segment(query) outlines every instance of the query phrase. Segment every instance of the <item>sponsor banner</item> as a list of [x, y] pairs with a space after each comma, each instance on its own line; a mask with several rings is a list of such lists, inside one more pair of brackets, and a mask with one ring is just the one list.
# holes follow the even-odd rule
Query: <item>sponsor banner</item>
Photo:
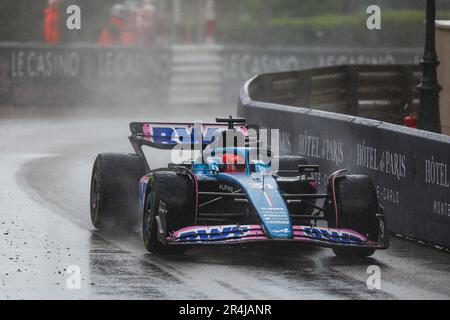
[[[138, 105], [160, 104], [168, 101], [172, 74], [172, 48], [146, 48], [85, 45], [53, 46], [34, 44], [0, 43], [0, 97], [4, 103], [15, 105], [27, 104], [50, 105], [97, 104], [106, 105], [127, 103]], [[366, 49], [362, 48], [284, 47], [253, 48], [242, 46], [225, 46], [220, 49], [220, 63], [221, 87], [219, 99], [224, 103], [234, 103], [241, 85], [248, 79], [257, 74], [345, 64], [418, 64], [422, 53], [422, 49], [394, 48]]]
[[232, 80], [241, 79], [244, 81], [258, 74], [274, 72], [279, 72], [297, 70], [316, 67], [325, 67], [339, 65], [372, 64], [419, 64], [424, 50], [420, 48], [375, 48], [367, 49], [363, 48], [323, 47], [273, 47], [265, 48], [243, 47], [224, 47], [221, 53], [224, 73], [223, 78]]
[[[348, 169], [348, 174], [362, 174], [370, 176], [374, 181], [380, 202], [384, 206], [388, 227], [391, 231], [429, 242], [450, 247], [450, 170], [450, 137], [367, 119], [297, 107], [295, 108], [255, 101], [248, 95], [245, 87], [241, 92], [239, 115], [247, 118], [248, 123], [258, 125], [263, 128], [280, 130], [280, 148], [285, 154], [302, 155], [312, 164], [317, 164], [322, 167], [316, 175], [320, 190], [324, 191], [330, 174], [339, 169]], [[255, 88], [264, 88], [268, 85], [260, 83], [251, 87]], [[266, 78], [261, 76], [252, 81], [264, 82]], [[263, 93], [252, 92], [254, 98]]]
[[2, 43], [0, 47], [0, 95], [3, 102], [15, 105], [29, 104], [38, 105], [108, 104], [123, 103], [148, 104], [149, 102], [166, 100], [171, 72], [171, 51], [164, 49], [154, 49], [111, 47], [103, 47], [92, 45], [52, 46], [33, 44], [9, 44]]

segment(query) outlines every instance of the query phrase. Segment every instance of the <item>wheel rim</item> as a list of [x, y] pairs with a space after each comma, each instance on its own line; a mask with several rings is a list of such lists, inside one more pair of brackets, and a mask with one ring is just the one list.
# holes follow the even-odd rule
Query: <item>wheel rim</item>
[[97, 189], [97, 175], [95, 174], [92, 180], [91, 189], [91, 207], [94, 209], [96, 209], [97, 205], [97, 198], [98, 194]]
[[145, 210], [144, 223], [143, 222], [144, 239], [145, 241], [149, 241], [151, 235], [152, 219], [151, 208], [152, 210], [152, 196], [150, 192], [147, 198]]
[[91, 220], [95, 226], [98, 222], [98, 216], [99, 208], [100, 194], [98, 186], [98, 182], [97, 173], [94, 173], [91, 184], [90, 204], [91, 206]]

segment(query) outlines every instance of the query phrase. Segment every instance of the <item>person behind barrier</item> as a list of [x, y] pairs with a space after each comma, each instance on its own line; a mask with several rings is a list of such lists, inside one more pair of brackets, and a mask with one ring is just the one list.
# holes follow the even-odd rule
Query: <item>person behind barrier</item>
[[60, 0], [48, 0], [47, 6], [44, 10], [44, 41], [49, 44], [54, 44], [58, 43], [60, 34], [59, 33], [59, 24], [60, 16], [59, 10], [60, 4]]
[[156, 11], [153, 2], [149, 1], [145, 1], [141, 7], [140, 7], [138, 19], [138, 26], [137, 30], [139, 42], [140, 45], [146, 46], [150, 46], [154, 44], [156, 40], [156, 31], [157, 26], [156, 15]]
[[136, 1], [130, 0], [126, 0], [124, 6], [125, 10], [124, 17], [124, 25], [122, 35], [122, 44], [127, 45], [134, 45], [136, 42], [137, 34], [138, 18], [139, 10]]
[[109, 19], [108, 26], [102, 29], [98, 40], [98, 44], [105, 45], [116, 45], [124, 43], [123, 38], [124, 26], [125, 22], [124, 21], [125, 13], [126, 9], [124, 5], [120, 4], [115, 4], [111, 9], [111, 14]]

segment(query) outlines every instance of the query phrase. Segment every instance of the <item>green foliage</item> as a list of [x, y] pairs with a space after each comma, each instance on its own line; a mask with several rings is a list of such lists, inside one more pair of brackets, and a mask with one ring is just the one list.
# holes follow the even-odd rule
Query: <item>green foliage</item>
[[[264, 36], [260, 35], [261, 25], [256, 19], [248, 19], [244, 21], [231, 21], [223, 20], [219, 22], [218, 29], [219, 38], [221, 42], [228, 43], [256, 45], [284, 45], [307, 46], [345, 46], [352, 45], [373, 47], [378, 46], [386, 46], [419, 47], [423, 45], [425, 12], [416, 10], [382, 10], [382, 30], [367, 30], [366, 25], [367, 14], [363, 11], [351, 14], [325, 14], [301, 18], [284, 16], [272, 18], [265, 22], [264, 31]], [[439, 11], [438, 18], [450, 18], [450, 11]]]
[[[339, 45], [378, 46], [422, 46], [424, 35], [425, 0], [271, 0], [216, 0], [218, 27], [217, 33], [219, 41], [225, 43], [257, 45], [312, 45], [316, 46]], [[96, 42], [101, 28], [107, 22], [111, 5], [125, 0], [63, 0], [61, 14], [61, 42]], [[2, 0], [0, 4], [0, 41], [42, 41], [45, 0]], [[70, 4], [79, 4], [82, 10], [82, 31], [68, 31], [64, 28], [65, 18], [65, 7]], [[366, 15], [365, 10], [370, 3], [380, 5], [382, 9], [382, 31], [370, 31], [365, 28]], [[439, 18], [450, 19], [450, 0], [436, 0]], [[158, 0], [165, 2], [168, 8], [167, 25], [170, 26], [172, 16], [170, 10], [172, 0]]]

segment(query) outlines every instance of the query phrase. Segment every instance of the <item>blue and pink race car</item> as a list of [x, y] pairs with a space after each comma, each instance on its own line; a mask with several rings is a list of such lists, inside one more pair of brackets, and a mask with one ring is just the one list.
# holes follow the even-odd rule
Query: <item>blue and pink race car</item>
[[[304, 158], [297, 156], [282, 156], [271, 154], [270, 148], [262, 147], [258, 139], [251, 139], [245, 118], [216, 118], [216, 123], [158, 123], [142, 122], [130, 124], [131, 134], [129, 139], [136, 153], [131, 154], [104, 153], [97, 156], [92, 172], [90, 205], [92, 222], [97, 229], [112, 230], [131, 227], [142, 221], [143, 238], [146, 249], [153, 253], [179, 253], [192, 245], [222, 245], [259, 243], [273, 247], [282, 242], [305, 243], [332, 248], [336, 255], [344, 257], [364, 257], [372, 255], [377, 249], [387, 249], [388, 243], [385, 220], [373, 183], [369, 177], [360, 175], [347, 175], [343, 169], [330, 175], [326, 193], [319, 193], [315, 177], [319, 170], [318, 166], [308, 164]], [[166, 168], [150, 169], [142, 147], [170, 150], [177, 155], [183, 152], [192, 155], [189, 159], [168, 164]], [[266, 160], [260, 160], [259, 153], [264, 153]]]

